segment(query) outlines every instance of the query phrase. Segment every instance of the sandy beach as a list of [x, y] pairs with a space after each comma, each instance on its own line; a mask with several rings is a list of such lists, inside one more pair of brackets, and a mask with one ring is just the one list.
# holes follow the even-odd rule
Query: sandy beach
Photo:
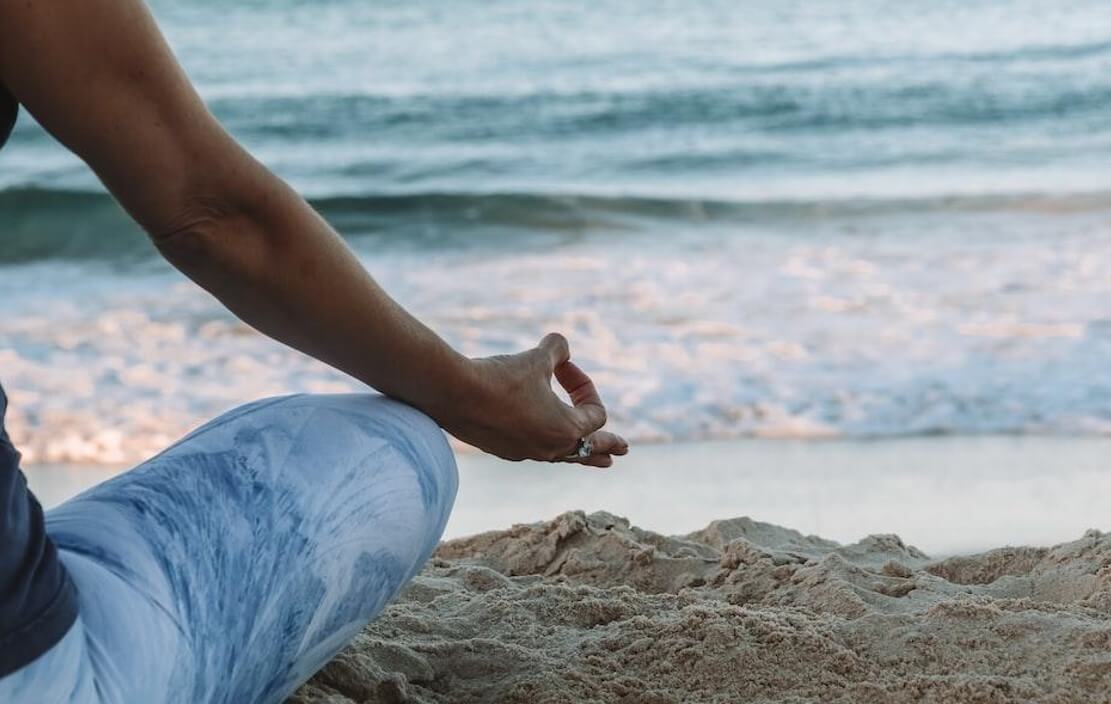
[[[462, 484], [444, 544], [413, 585], [346, 651], [296, 695], [292, 702], [618, 702], [625, 703], [776, 702], [1111, 702], [1111, 538], [1088, 528], [1106, 528], [1106, 439], [995, 437], [853, 442], [738, 441], [639, 446], [618, 472], [590, 472], [463, 453], [458, 456]], [[120, 468], [38, 466], [27, 476], [49, 507]], [[764, 518], [711, 521], [712, 517], [747, 515]], [[1047, 546], [1057, 546], [987, 549], [1001, 544]]]
[[746, 518], [713, 521], [695, 533], [670, 537], [630, 525], [626, 519], [603, 512], [567, 512], [554, 519], [446, 542], [408, 590], [346, 650], [290, 699], [293, 704], [364, 702], [529, 702], [612, 702], [646, 704], [713, 702], [1017, 702], [1111, 702], [1111, 535], [1092, 530], [1072, 541], [1051, 547], [1008, 547], [937, 561], [894, 535], [872, 535], [847, 545]]
[[[86, 22], [10, 2], [0, 14], [0, 383], [0, 704], [64, 702], [375, 704], [1111, 704], [1111, 185], [1111, 13], [1104, 1], [675, 3], [443, 0], [428, 2], [141, 0], [88, 4]], [[621, 451], [610, 472], [545, 461], [588, 439], [596, 454]], [[429, 422], [379, 399], [312, 399], [312, 395], [382, 392], [433, 416]], [[156, 467], [102, 487], [93, 501], [64, 503], [156, 457]], [[458, 484], [433, 422], [452, 437]], [[568, 338], [563, 345], [534, 347], [552, 331]]]

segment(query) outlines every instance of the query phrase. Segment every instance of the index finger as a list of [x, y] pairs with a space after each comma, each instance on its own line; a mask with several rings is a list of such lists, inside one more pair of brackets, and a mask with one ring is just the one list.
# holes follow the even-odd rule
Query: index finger
[[602, 427], [606, 421], [606, 412], [598, 391], [590, 377], [575, 364], [568, 360], [556, 367], [554, 373], [557, 380], [567, 392], [575, 409], [589, 427], [589, 431], [592, 432]]

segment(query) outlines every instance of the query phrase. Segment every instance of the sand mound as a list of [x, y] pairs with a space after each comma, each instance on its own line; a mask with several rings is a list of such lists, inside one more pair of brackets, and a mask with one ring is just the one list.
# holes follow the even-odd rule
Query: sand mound
[[446, 543], [409, 590], [350, 646], [291, 699], [291, 703], [405, 702], [529, 704], [599, 702], [638, 704], [766, 702], [984, 702], [1111, 703], [1111, 536], [1092, 531], [1077, 541], [1049, 549], [1009, 548], [936, 562], [893, 535], [876, 535], [847, 546], [745, 518], [719, 521], [691, 535], [668, 537], [637, 528], [611, 514], [572, 512], [549, 521]]

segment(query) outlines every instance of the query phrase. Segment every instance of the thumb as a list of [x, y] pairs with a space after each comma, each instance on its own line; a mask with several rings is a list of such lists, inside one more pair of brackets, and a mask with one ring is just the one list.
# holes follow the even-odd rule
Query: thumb
[[547, 356], [548, 364], [548, 370], [552, 371], [569, 360], [570, 356], [569, 348], [569, 344], [565, 336], [557, 332], [547, 333], [540, 342], [537, 349]]

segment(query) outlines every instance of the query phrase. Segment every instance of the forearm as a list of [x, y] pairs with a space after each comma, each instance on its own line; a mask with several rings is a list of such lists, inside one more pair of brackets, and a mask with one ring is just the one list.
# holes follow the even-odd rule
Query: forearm
[[168, 259], [255, 328], [338, 368], [388, 394], [403, 399], [434, 416], [464, 379], [465, 360], [392, 301], [369, 277], [335, 233], [300, 198], [237, 145], [213, 119], [172, 56], [142, 0], [89, 0], [79, 3], [0, 3], [0, 81], [60, 140], [89, 163], [123, 206], [149, 232]]
[[194, 199], [175, 224], [150, 234], [167, 259], [254, 328], [353, 376], [384, 393], [410, 403], [438, 420], [468, 392], [468, 361], [390, 298], [374, 281], [333, 229], [284, 183], [256, 164], [248, 178], [238, 174], [233, 186]]
[[[54, 137], [87, 162], [128, 212], [148, 231], [165, 257], [253, 327], [424, 411], [459, 439], [508, 459], [556, 459], [579, 447], [584, 436], [593, 437], [593, 455], [574, 460], [603, 468], [626, 449], [623, 439], [602, 430], [606, 411], [589, 377], [571, 361], [566, 339], [549, 333], [537, 347], [515, 354], [467, 360], [391, 300], [373, 281], [334, 231], [298, 196], [249, 155], [216, 123], [174, 58], [142, 0], [85, 0], [76, 3], [0, 2], [0, 81]], [[563, 403], [551, 388], [553, 375], [571, 397], [574, 407]]]

